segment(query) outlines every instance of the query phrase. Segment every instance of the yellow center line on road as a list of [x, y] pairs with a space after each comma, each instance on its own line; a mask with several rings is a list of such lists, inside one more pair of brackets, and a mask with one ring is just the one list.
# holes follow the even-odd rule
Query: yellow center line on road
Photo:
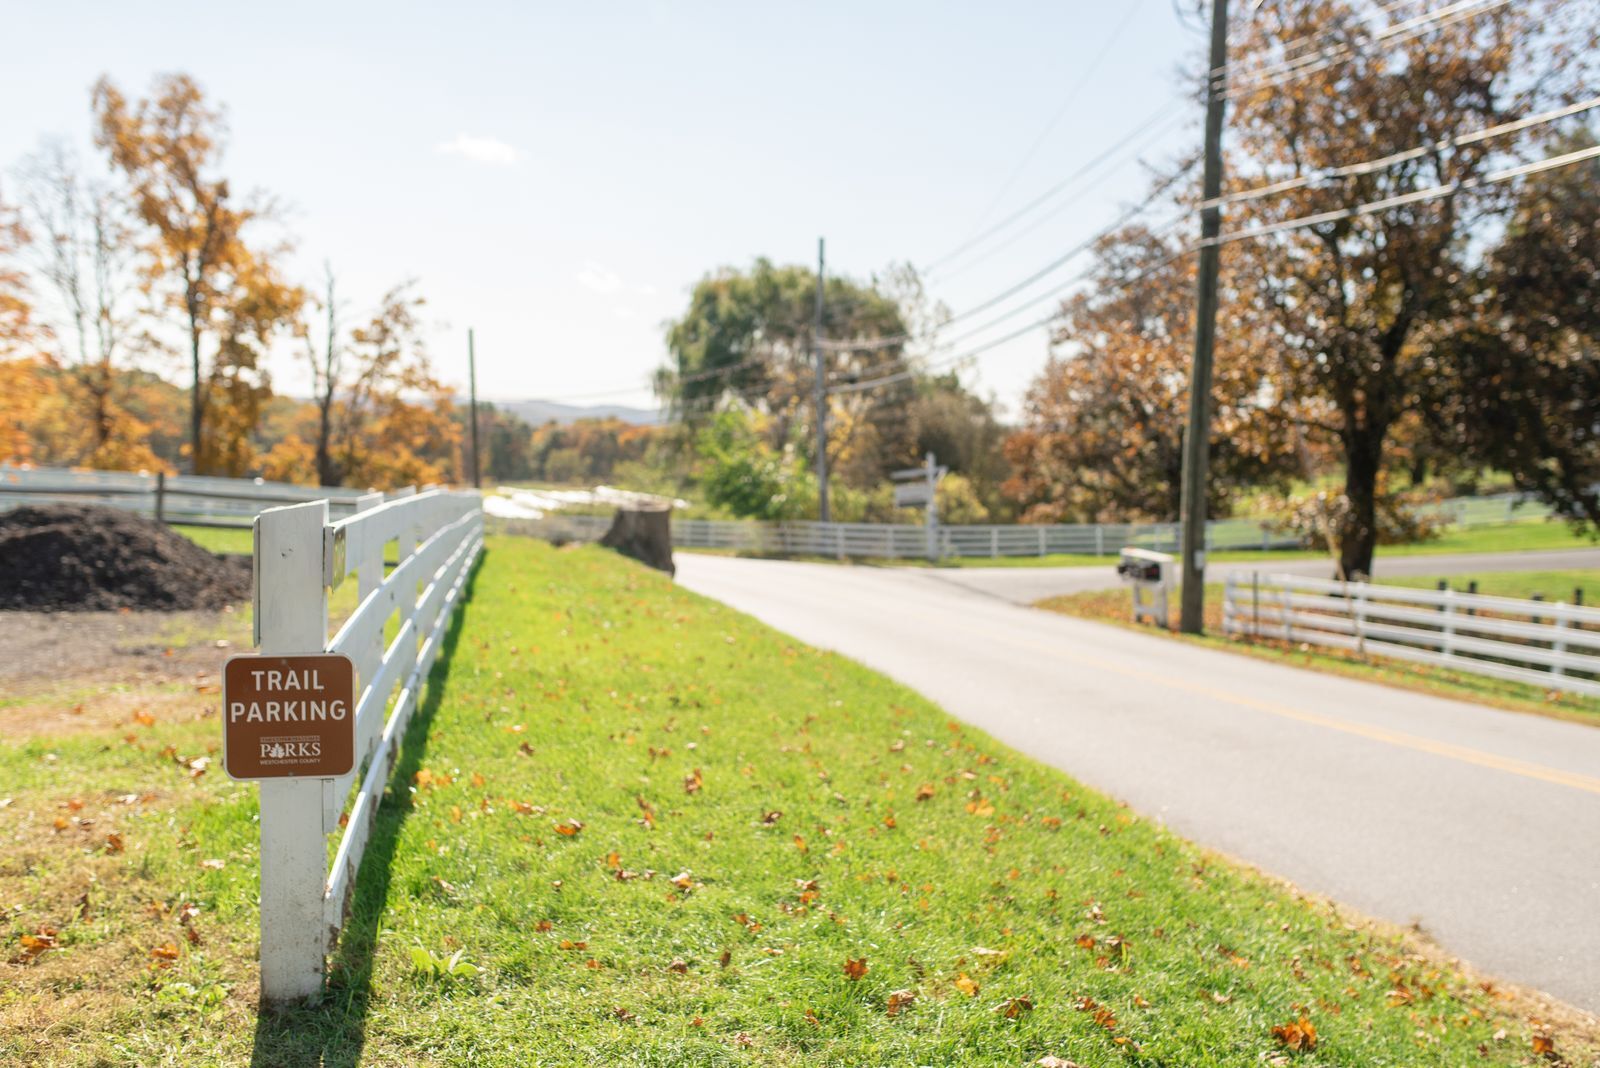
[[[1034, 642], [1007, 637], [1006, 642], [1093, 669], [1154, 683], [1172, 690], [1206, 697], [1218, 701], [1432, 755], [1600, 795], [1600, 778], [1553, 768], [1468, 747], [1300, 709], [1277, 702], [1255, 698], [1199, 683], [1114, 664], [1102, 659], [1093, 659]], [[995, 633], [975, 628], [961, 627], [991, 639]]]

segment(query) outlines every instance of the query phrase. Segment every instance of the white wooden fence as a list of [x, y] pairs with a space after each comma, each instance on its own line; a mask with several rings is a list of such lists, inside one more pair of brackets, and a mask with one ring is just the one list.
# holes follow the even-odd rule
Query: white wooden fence
[[[260, 782], [261, 838], [261, 988], [264, 999], [283, 1002], [321, 991], [325, 959], [343, 926], [364, 848], [407, 724], [482, 547], [482, 502], [477, 492], [436, 490], [405, 497], [330, 522], [325, 500], [263, 511], [255, 521], [255, 640], [262, 654], [346, 653], [357, 668], [356, 769], [338, 779], [271, 779]], [[358, 605], [330, 640], [328, 591], [353, 571], [358, 575]], [[331, 869], [328, 862], [328, 836], [339, 833], [348, 810]], [[385, 545], [396, 543], [398, 563], [386, 574]], [[395, 621], [393, 640], [385, 641], [385, 627]]]
[[255, 479], [89, 471], [71, 469], [0, 466], [0, 510], [23, 504], [56, 503], [89, 503], [138, 512], [167, 522], [203, 526], [249, 527], [258, 513], [273, 506], [326, 499], [333, 515], [346, 516], [383, 498], [366, 490], [308, 486]]
[[[781, 555], [841, 556], [891, 559], [925, 557], [930, 549], [927, 527], [909, 524], [731, 521], [674, 518], [671, 522], [675, 547], [722, 549]], [[981, 557], [1038, 556], [1057, 553], [1114, 555], [1126, 547], [1177, 551], [1178, 524], [1059, 524], [1055, 525], [955, 525], [934, 527], [933, 549], [941, 557]], [[554, 512], [537, 519], [504, 519], [508, 530], [559, 541], [586, 541], [599, 539], [610, 527], [611, 517]], [[1286, 548], [1299, 544], [1292, 536], [1273, 532], [1253, 520], [1220, 520], [1208, 524], [1208, 547], [1214, 550], [1245, 548]]]
[[1440, 666], [1555, 689], [1600, 697], [1600, 609], [1481, 595], [1235, 571], [1225, 578], [1224, 633], [1319, 645]]

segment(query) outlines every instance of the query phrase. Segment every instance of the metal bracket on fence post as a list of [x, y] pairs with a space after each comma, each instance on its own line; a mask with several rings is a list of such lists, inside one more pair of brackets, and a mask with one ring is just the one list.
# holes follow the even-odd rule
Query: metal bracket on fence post
[[[261, 999], [272, 1004], [309, 997], [321, 993], [329, 933], [324, 921], [323, 901], [328, 862], [324, 822], [324, 792], [330, 779], [264, 779], [260, 784], [260, 938]], [[328, 622], [323, 530], [327, 523], [327, 501], [264, 510], [256, 519], [257, 586], [255, 612], [262, 654], [320, 654], [326, 647]]]

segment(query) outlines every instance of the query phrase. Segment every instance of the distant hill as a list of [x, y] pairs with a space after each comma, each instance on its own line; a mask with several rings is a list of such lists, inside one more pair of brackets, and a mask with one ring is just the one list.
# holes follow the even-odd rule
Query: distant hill
[[564, 425], [583, 419], [600, 418], [614, 418], [637, 425], [657, 425], [663, 421], [660, 411], [617, 405], [573, 405], [535, 399], [513, 401], [492, 401], [496, 409], [513, 413], [534, 427], [552, 421]]

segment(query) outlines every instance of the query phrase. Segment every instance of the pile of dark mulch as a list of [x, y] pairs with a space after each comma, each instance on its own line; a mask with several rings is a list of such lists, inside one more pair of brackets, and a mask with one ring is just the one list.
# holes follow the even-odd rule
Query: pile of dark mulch
[[253, 592], [249, 557], [223, 557], [207, 551], [160, 523], [122, 510], [89, 505], [21, 506], [0, 514], [0, 609], [70, 611], [133, 609], [213, 609], [247, 601]]

